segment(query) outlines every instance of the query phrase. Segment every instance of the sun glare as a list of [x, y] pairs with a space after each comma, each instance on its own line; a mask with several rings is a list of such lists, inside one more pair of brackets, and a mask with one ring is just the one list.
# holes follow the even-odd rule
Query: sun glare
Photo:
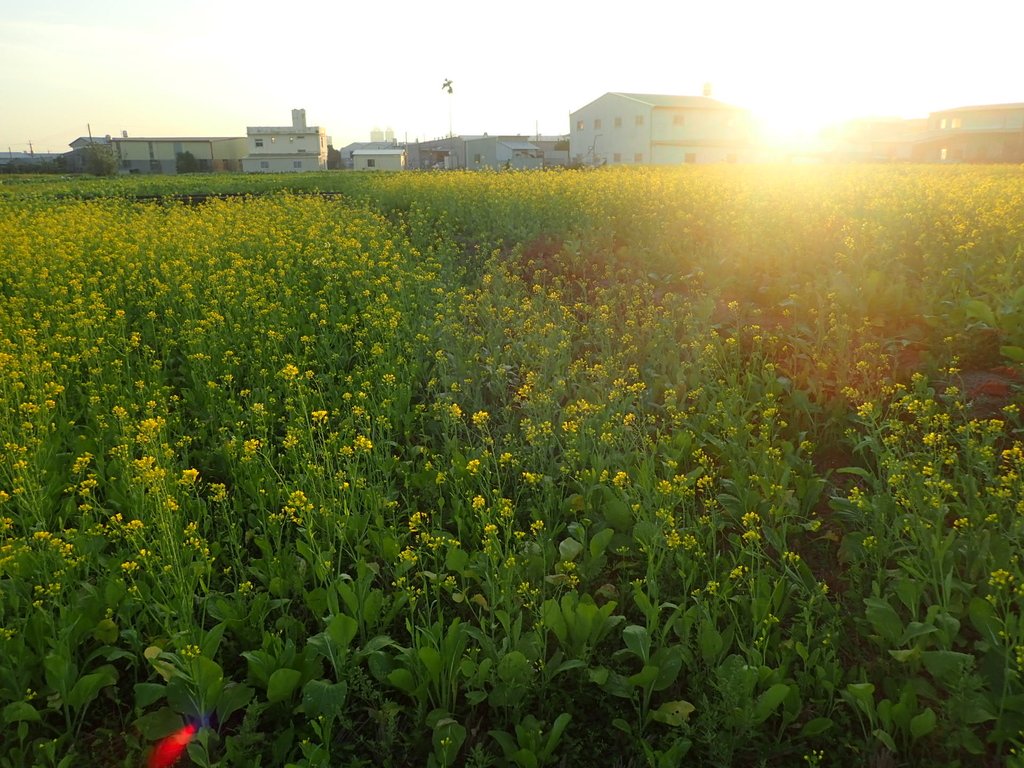
[[791, 105], [787, 104], [751, 110], [755, 127], [761, 137], [767, 144], [787, 148], [811, 148], [818, 143], [822, 130], [833, 121], [812, 107], [804, 109], [793, 109]]

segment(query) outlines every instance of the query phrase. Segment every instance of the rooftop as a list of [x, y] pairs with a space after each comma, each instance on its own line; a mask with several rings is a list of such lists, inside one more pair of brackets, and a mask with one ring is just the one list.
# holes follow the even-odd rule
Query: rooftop
[[1017, 103], [1013, 103], [986, 105], [968, 106], [957, 107], [941, 110], [937, 110], [931, 114], [987, 110], [1024, 110], [1024, 101]]
[[610, 92], [614, 95], [627, 98], [656, 107], [683, 108], [739, 109], [739, 108], [710, 97], [700, 96], [691, 96]]

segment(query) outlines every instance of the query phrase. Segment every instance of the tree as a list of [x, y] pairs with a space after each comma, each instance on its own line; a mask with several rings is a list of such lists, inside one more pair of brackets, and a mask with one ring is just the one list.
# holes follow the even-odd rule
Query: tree
[[187, 151], [176, 154], [176, 173], [194, 173], [199, 171], [199, 163], [191, 151]]
[[88, 173], [99, 176], [109, 176], [117, 173], [117, 162], [112, 147], [108, 144], [92, 143], [85, 148], [85, 169]]

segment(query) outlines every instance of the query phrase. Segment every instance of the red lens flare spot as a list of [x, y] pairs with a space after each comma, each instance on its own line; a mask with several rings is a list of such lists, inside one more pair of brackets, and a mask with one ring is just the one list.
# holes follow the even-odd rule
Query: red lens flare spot
[[193, 723], [185, 726], [158, 742], [148, 761], [148, 768], [170, 768], [180, 757], [198, 730], [197, 725]]

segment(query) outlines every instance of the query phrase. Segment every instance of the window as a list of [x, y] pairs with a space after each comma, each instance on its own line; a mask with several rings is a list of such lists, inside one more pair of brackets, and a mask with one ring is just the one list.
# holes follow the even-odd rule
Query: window
[[635, 118], [635, 125], [638, 126], [643, 126], [644, 124], [644, 116], [642, 115], [636, 115]]
[[602, 123], [601, 119], [595, 119], [593, 124], [594, 126], [594, 130], [598, 130], [602, 128]]
[[613, 162], [616, 163], [621, 163], [621, 153], [615, 152], [617, 153], [613, 153]]
[[946, 129], [947, 127], [947, 119], [945, 118], [941, 118], [940, 123], [940, 129]]
[[255, 147], [258, 148], [262, 148], [264, 145], [263, 139], [259, 138], [255, 139]]
[[643, 153], [635, 153], [634, 158], [634, 163], [643, 163]]
[[622, 118], [620, 117], [615, 117], [614, 120], [614, 127], [616, 128], [620, 128], [622, 124]]
[[303, 148], [301, 148], [297, 150], [297, 153], [306, 153], [307, 150]]
[[482, 162], [482, 155], [478, 153], [477, 153], [475, 154], [474, 155], [474, 162], [478, 164]]
[[584, 119], [583, 121], [582, 119], [577, 121], [576, 127], [577, 131], [583, 131], [584, 129]]
[[697, 163], [697, 157], [696, 153], [692, 152], [686, 152], [684, 158], [684, 162], [690, 164]]
[[948, 157], [948, 152], [947, 148], [941, 148], [940, 151], [940, 160], [942, 161], [946, 161]]
[[681, 114], [674, 114], [673, 117], [673, 125], [677, 126], [681, 126], [685, 125], [685, 115]]
[[962, 127], [962, 118], [956, 117], [951, 119], [951, 129], [958, 129]]
[[263, 169], [269, 169], [269, 161], [260, 161], [260, 168]]
[[276, 136], [272, 136], [271, 139], [271, 143], [276, 143]]
[[293, 163], [293, 168], [300, 169], [302, 168], [302, 161], [300, 160], [294, 160]]
[[368, 158], [366, 162], [367, 166], [367, 168], [375, 168], [376, 166], [376, 162], [374, 158]]

